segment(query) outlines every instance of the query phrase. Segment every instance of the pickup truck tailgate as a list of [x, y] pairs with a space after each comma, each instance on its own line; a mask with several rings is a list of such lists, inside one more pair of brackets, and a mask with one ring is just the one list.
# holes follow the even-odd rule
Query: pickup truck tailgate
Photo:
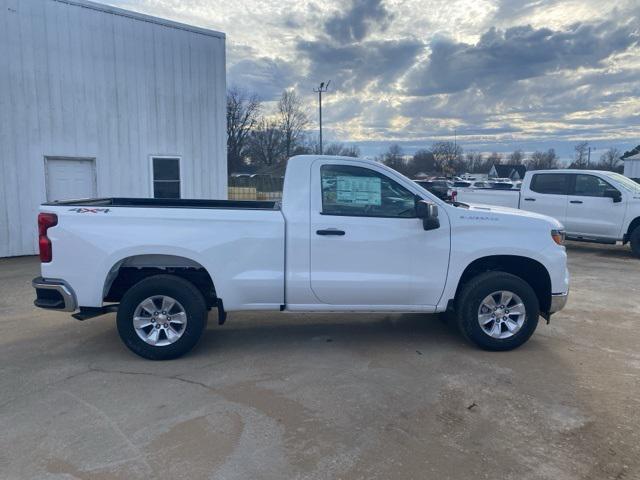
[[54, 251], [52, 261], [42, 264], [42, 276], [46, 279], [62, 279], [74, 290], [78, 306], [89, 307], [101, 307], [108, 281], [119, 266], [133, 257], [157, 256], [176, 257], [194, 262], [206, 269], [212, 279], [218, 296], [223, 299], [228, 309], [278, 308], [284, 301], [284, 219], [280, 209], [137, 206], [108, 206], [102, 207], [67, 204], [44, 204], [39, 210], [58, 215], [58, 224], [47, 231]]

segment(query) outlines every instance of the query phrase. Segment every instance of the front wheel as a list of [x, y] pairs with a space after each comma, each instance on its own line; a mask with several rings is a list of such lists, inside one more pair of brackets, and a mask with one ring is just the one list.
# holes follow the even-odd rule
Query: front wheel
[[206, 324], [207, 309], [203, 296], [194, 285], [180, 277], [169, 275], [156, 275], [142, 280], [129, 289], [122, 298], [117, 315], [117, 326], [120, 337], [126, 346], [137, 355], [154, 360], [165, 360], [179, 357], [190, 351], [197, 343]]
[[469, 281], [463, 288], [456, 303], [457, 323], [463, 336], [483, 349], [497, 351], [514, 349], [526, 342], [536, 329], [539, 315], [539, 304], [537, 296], [529, 284], [517, 276], [508, 273], [495, 271], [481, 274]]

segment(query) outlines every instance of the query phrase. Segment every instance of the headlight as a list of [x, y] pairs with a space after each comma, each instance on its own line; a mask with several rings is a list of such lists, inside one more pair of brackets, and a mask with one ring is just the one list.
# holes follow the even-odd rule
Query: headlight
[[562, 230], [555, 229], [551, 231], [551, 236], [555, 243], [559, 245], [564, 245], [565, 241], [566, 233], [564, 230]]

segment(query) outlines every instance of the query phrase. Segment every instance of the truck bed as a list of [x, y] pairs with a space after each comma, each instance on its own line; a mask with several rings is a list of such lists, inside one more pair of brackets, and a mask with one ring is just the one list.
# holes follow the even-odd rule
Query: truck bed
[[457, 190], [457, 200], [464, 203], [482, 204], [489, 205], [513, 208], [519, 208], [520, 190], [490, 189], [462, 188]]
[[99, 198], [55, 201], [42, 204], [48, 206], [59, 206], [104, 207], [167, 208], [186, 208], [191, 209], [195, 208], [214, 209], [240, 209], [263, 210], [279, 210], [280, 206], [279, 202], [271, 201], [250, 201], [201, 199], [171, 199], [137, 198], [110, 197], [106, 198]]

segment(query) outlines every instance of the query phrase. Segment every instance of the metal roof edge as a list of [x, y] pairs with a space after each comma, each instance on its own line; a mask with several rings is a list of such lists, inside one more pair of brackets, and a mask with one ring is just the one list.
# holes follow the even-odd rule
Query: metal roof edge
[[222, 32], [186, 24], [144, 14], [88, 0], [51, 0], [56, 2], [80, 7], [124, 17], [156, 24], [168, 27], [192, 32], [222, 39], [226, 39], [226, 35]]

